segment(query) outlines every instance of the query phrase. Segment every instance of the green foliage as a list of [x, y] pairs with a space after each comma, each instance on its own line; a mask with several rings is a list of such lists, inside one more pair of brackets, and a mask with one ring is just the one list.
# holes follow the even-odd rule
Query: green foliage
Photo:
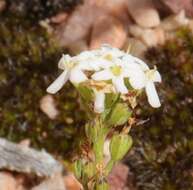
[[145, 119], [149, 118], [150, 120], [143, 126], [136, 127], [132, 129], [132, 136], [134, 140], [134, 154], [128, 156], [128, 163], [136, 176], [136, 182], [139, 189], [146, 190], [188, 190], [193, 189], [192, 184], [192, 177], [191, 173], [193, 168], [193, 101], [193, 37], [191, 32], [187, 28], [182, 28], [177, 33], [176, 39], [167, 42], [164, 46], [150, 49], [147, 53], [146, 57], [152, 65], [156, 65], [162, 76], [163, 81], [158, 91], [161, 98], [162, 104], [161, 109], [154, 110], [145, 103], [141, 103], [141, 109], [137, 110], [137, 113], [142, 113], [142, 117]]
[[117, 161], [121, 160], [125, 155], [131, 147], [132, 145], [132, 140], [131, 136], [130, 136], [126, 134], [114, 134], [111, 140], [110, 146], [111, 158], [112, 160]]
[[73, 165], [73, 171], [74, 173], [78, 180], [81, 176], [82, 174], [82, 169], [83, 165], [81, 161], [82, 160], [78, 160], [74, 162]]
[[108, 120], [107, 121], [108, 125], [113, 126], [117, 126], [122, 125], [126, 123], [128, 120], [130, 116], [131, 118], [131, 113], [132, 113], [130, 109], [129, 111], [128, 105], [123, 103], [117, 103], [114, 107], [112, 111]]
[[81, 111], [77, 102], [77, 93], [73, 91], [70, 84], [65, 85], [65, 90], [60, 92], [54, 97], [56, 101], [57, 107], [60, 113], [55, 120], [51, 120], [40, 110], [39, 105], [40, 100], [46, 93], [46, 89], [51, 82], [55, 79], [58, 74], [57, 63], [61, 56], [63, 50], [55, 44], [54, 39], [50, 36], [41, 28], [33, 25], [25, 19], [14, 16], [4, 17], [2, 15], [0, 26], [0, 89], [1, 93], [0, 100], [0, 135], [8, 138], [16, 142], [25, 138], [30, 138], [33, 146], [43, 147], [49, 151], [56, 153], [64, 153], [72, 143], [72, 139], [75, 137], [78, 130], [77, 126], [81, 126], [84, 122], [85, 115]]
[[40, 0], [6, 0], [7, 5], [7, 9], [6, 12], [8, 11], [13, 14], [18, 14], [16, 15], [24, 17], [28, 19], [32, 19], [33, 21], [37, 21], [37, 20], [52, 16], [58, 13], [59, 12], [66, 11], [70, 11], [74, 9], [75, 6], [83, 2], [82, 1], [82, 0]]
[[96, 186], [96, 190], [108, 190], [109, 189], [109, 185], [105, 182], [101, 182], [100, 184]]

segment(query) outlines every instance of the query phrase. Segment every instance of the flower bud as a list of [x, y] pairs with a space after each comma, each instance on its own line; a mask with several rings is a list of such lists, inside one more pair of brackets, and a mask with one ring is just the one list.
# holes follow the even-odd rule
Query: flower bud
[[126, 123], [131, 115], [131, 112], [126, 104], [121, 103], [117, 103], [113, 109], [110, 117], [108, 121], [108, 124], [114, 126], [122, 125]]
[[124, 134], [117, 134], [112, 137], [110, 145], [111, 159], [115, 161], [121, 160], [125, 155], [131, 147], [132, 145], [132, 140], [131, 136]]

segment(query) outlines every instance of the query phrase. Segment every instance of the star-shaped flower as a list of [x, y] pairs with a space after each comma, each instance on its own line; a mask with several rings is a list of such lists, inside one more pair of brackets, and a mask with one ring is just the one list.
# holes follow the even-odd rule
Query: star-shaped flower
[[130, 83], [133, 88], [138, 90], [144, 88], [145, 88], [146, 93], [148, 98], [148, 101], [152, 107], [156, 108], [161, 106], [161, 104], [154, 84], [156, 82], [161, 82], [161, 76], [159, 72], [157, 71], [156, 67], [153, 69], [149, 69], [149, 67], [143, 61], [139, 59], [134, 57], [134, 64], [127, 66], [130, 67], [129, 78]]
[[129, 91], [128, 90], [124, 83], [124, 78], [129, 77], [129, 73], [128, 71], [121, 62], [119, 63], [115, 63], [111, 66], [101, 71], [96, 72], [90, 77], [94, 80], [98, 81], [102, 81], [111, 80], [116, 90], [116, 92], [120, 93], [125, 94]]
[[63, 55], [58, 64], [58, 67], [63, 70], [64, 70], [60, 76], [47, 88], [47, 92], [54, 94], [55, 93], [60, 90], [65, 83], [69, 80], [73, 83], [78, 84], [88, 79], [86, 75], [84, 74], [83, 70], [87, 69], [86, 68], [86, 66], [84, 67], [76, 62], [68, 55]]

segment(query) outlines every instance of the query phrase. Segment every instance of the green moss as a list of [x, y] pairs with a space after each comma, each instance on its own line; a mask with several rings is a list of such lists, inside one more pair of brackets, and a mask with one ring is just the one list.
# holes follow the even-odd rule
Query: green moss
[[136, 175], [136, 182], [139, 189], [146, 190], [185, 190], [193, 189], [191, 172], [193, 168], [193, 151], [192, 147], [193, 131], [193, 51], [193, 37], [190, 31], [186, 28], [182, 28], [177, 33], [176, 40], [168, 41], [164, 46], [150, 49], [146, 54], [146, 57], [152, 65], [156, 65], [162, 76], [163, 81], [161, 85], [158, 85], [158, 91], [161, 98], [162, 104], [161, 108], [156, 110], [149, 107], [146, 100], [141, 104], [142, 112], [142, 117], [145, 119], [149, 118], [151, 120], [143, 126], [134, 128], [132, 131], [135, 141], [135, 153], [128, 158], [128, 162], [133, 171]]
[[78, 4], [82, 3], [82, 0], [29, 0], [6, 0], [7, 5], [7, 9], [4, 11], [9, 14], [11, 14], [10, 13], [15, 15], [15, 14], [24, 18], [24, 17], [33, 21], [37, 22], [38, 20], [46, 18], [54, 15], [58, 13], [59, 12], [65, 11], [69, 12], [73, 10]]
[[56, 101], [60, 114], [55, 120], [50, 120], [45, 114], [40, 111], [39, 104], [40, 100], [46, 93], [46, 89], [51, 82], [55, 79], [58, 74], [57, 62], [65, 51], [60, 49], [54, 41], [53, 37], [48, 35], [43, 29], [38, 26], [31, 25], [27, 20], [20, 17], [9, 17], [1, 17], [4, 19], [0, 24], [0, 90], [1, 94], [0, 99], [0, 136], [6, 137], [12, 140], [17, 141], [27, 138], [30, 138], [33, 146], [42, 147], [51, 152], [63, 154], [68, 149], [76, 135], [78, 128], [84, 121], [84, 115], [77, 102], [77, 93], [71, 89], [73, 89], [70, 84], [67, 84], [62, 91], [55, 96]]

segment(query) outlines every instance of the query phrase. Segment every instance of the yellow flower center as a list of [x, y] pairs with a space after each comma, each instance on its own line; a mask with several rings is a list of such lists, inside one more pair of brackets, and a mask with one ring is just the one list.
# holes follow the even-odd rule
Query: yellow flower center
[[113, 58], [111, 54], [106, 54], [104, 57], [104, 59], [109, 60], [107, 61], [112, 61]]
[[72, 69], [75, 65], [75, 63], [71, 61], [68, 61], [64, 62], [65, 67], [69, 69]]
[[122, 72], [122, 70], [121, 66], [120, 66], [114, 65], [116, 66], [113, 66], [110, 68], [112, 73], [114, 74], [112, 75], [119, 76], [120, 76]]
[[148, 80], [152, 81], [154, 79], [154, 75], [156, 71], [156, 69], [152, 69], [145, 72], [146, 74], [147, 79], [148, 77]]

